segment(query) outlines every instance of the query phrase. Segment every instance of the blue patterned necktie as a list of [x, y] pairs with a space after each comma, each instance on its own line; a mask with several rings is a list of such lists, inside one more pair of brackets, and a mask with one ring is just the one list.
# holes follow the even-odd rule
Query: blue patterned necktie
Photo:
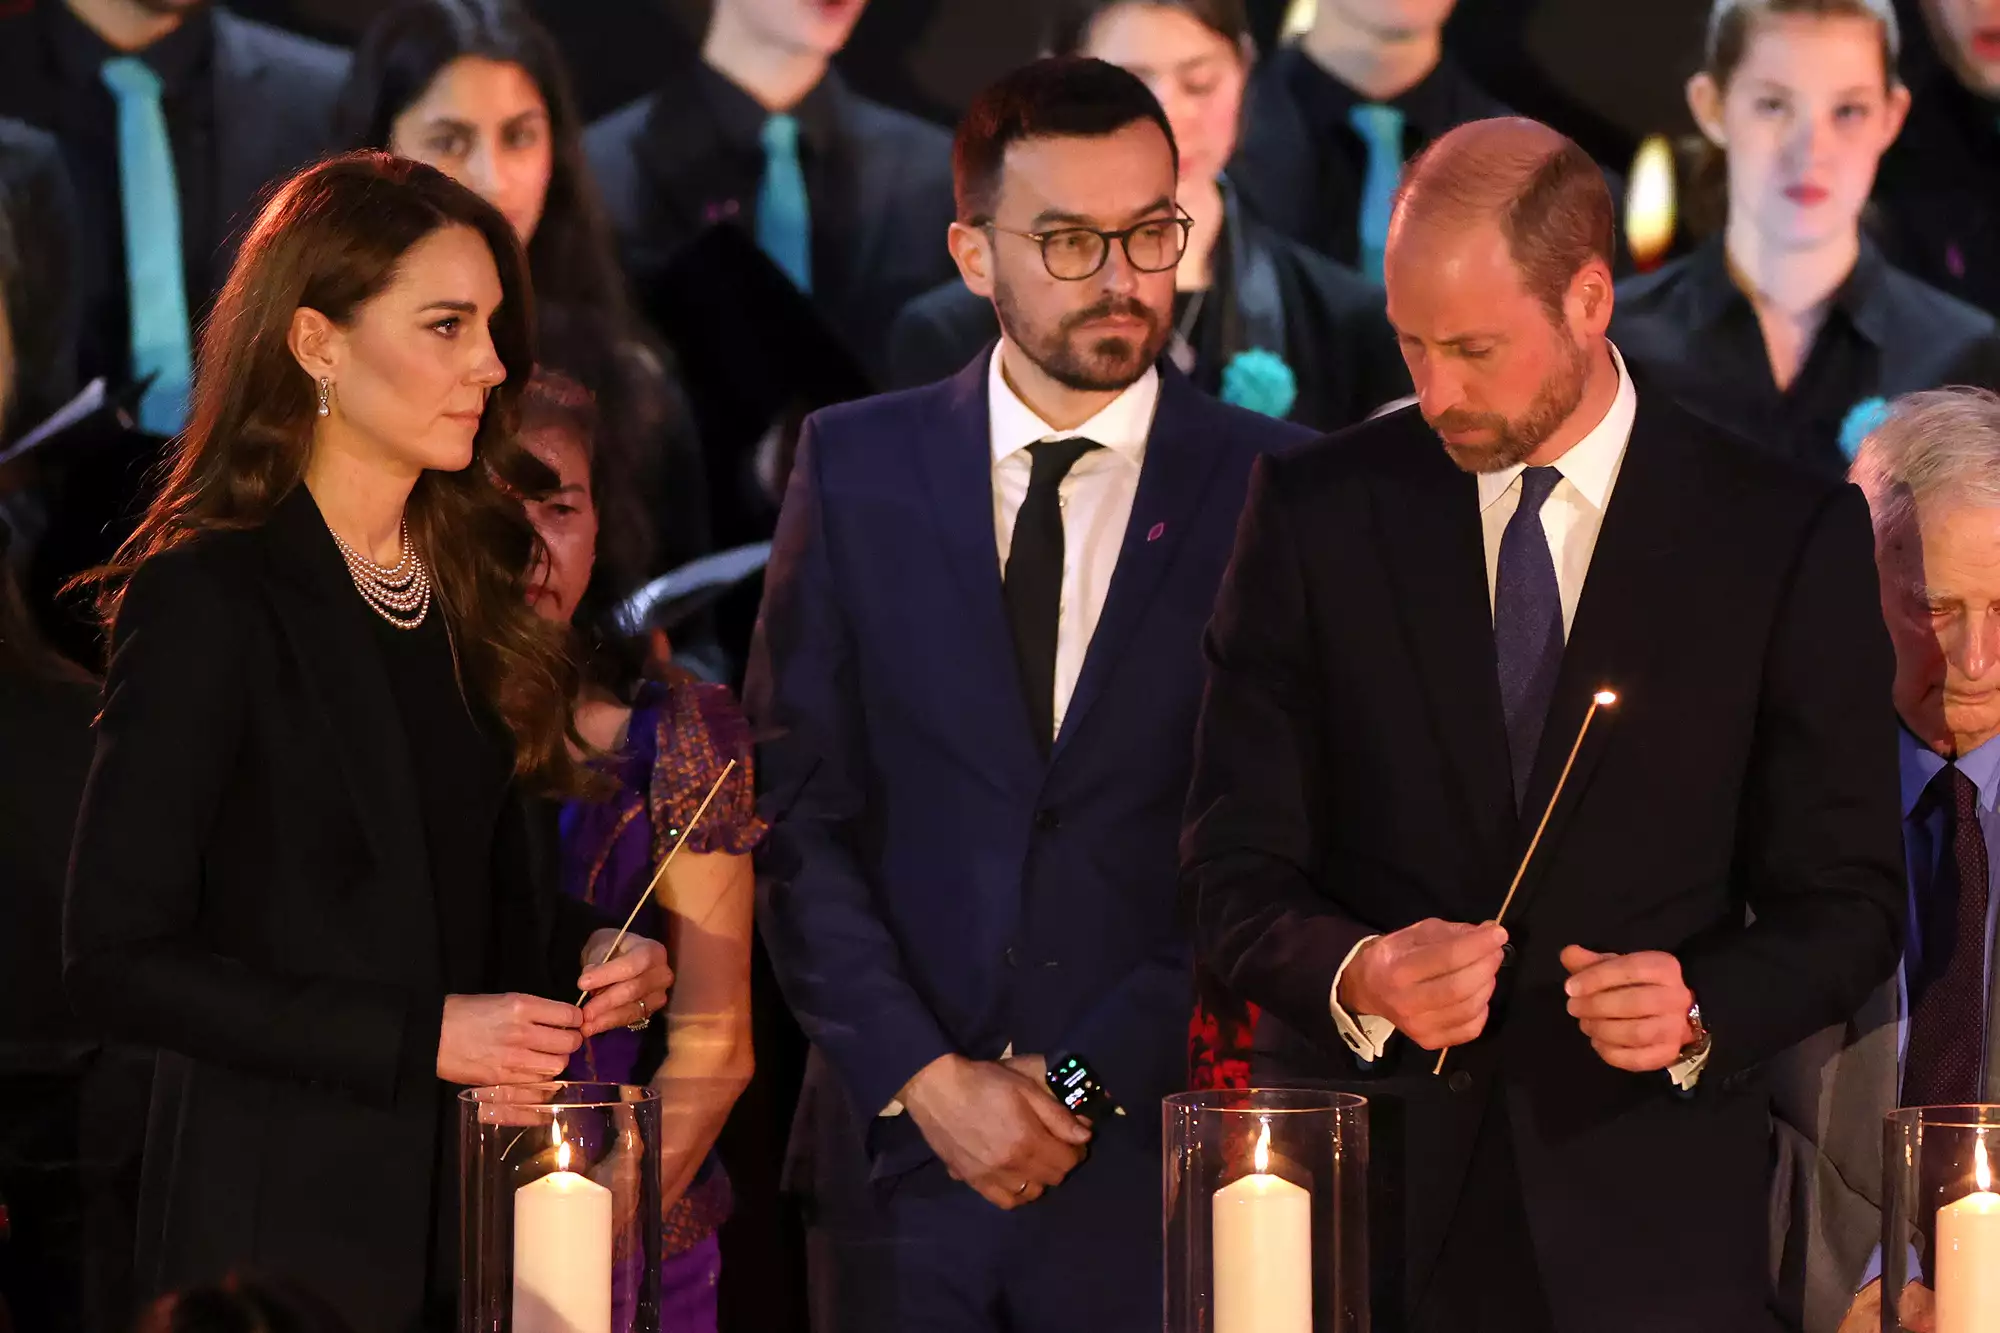
[[139, 424], [144, 430], [168, 436], [179, 432], [185, 423], [192, 362], [188, 304], [183, 263], [179, 190], [161, 98], [162, 84], [157, 74], [139, 58], [124, 55], [104, 62], [100, 76], [117, 103], [118, 161], [129, 310], [131, 372], [136, 379], [153, 378], [139, 405]]
[[1359, 219], [1359, 272], [1378, 284], [1382, 280], [1384, 253], [1397, 189], [1403, 166], [1404, 113], [1396, 107], [1378, 103], [1359, 103], [1349, 109], [1348, 120], [1367, 148], [1366, 170], [1362, 186]]
[[805, 293], [812, 290], [810, 205], [799, 150], [799, 124], [793, 116], [775, 113], [766, 120], [760, 136], [766, 158], [756, 206], [755, 235], [759, 248]]
[[1517, 811], [1524, 798], [1565, 647], [1561, 600], [1553, 558], [1539, 512], [1562, 475], [1556, 467], [1528, 467], [1521, 474], [1519, 504], [1503, 531], [1496, 573], [1494, 632], [1502, 704], [1511, 757]]

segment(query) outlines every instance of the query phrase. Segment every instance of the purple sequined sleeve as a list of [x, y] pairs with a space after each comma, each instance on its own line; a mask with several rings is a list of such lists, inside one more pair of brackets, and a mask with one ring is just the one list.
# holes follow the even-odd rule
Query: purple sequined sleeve
[[687, 840], [687, 852], [748, 855], [764, 837], [765, 825], [756, 815], [752, 746], [748, 721], [726, 687], [697, 681], [675, 682], [665, 707], [660, 709], [650, 799], [656, 854], [662, 856], [697, 809], [731, 758], [738, 762]]

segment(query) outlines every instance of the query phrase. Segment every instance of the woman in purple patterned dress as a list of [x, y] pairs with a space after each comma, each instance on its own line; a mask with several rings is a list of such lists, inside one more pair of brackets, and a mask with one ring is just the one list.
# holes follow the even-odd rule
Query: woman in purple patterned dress
[[636, 662], [619, 660], [624, 647], [591, 631], [605, 620], [595, 602], [624, 581], [607, 564], [622, 552], [614, 515], [600, 512], [594, 497], [619, 494], [621, 462], [599, 450], [590, 395], [563, 376], [539, 373], [523, 395], [521, 427], [526, 444], [560, 477], [561, 489], [529, 509], [550, 555], [534, 586], [538, 611], [573, 625], [590, 669], [576, 720], [585, 741], [604, 755], [599, 768], [615, 785], [606, 801], [570, 801], [561, 814], [564, 890], [623, 919], [644, 892], [655, 869], [731, 758], [738, 762], [680, 851], [657, 896], [639, 911], [633, 930], [667, 942], [675, 977], [664, 1020], [638, 1032], [616, 1029], [593, 1038], [574, 1057], [565, 1078], [634, 1083], [649, 1076], [662, 1101], [664, 1235], [662, 1333], [714, 1333], [720, 1257], [716, 1232], [730, 1209], [729, 1181], [713, 1151], [716, 1138], [751, 1074], [750, 953], [754, 893], [750, 853], [764, 831], [755, 814], [749, 726], [726, 688], [686, 678], [621, 686], [639, 675]]

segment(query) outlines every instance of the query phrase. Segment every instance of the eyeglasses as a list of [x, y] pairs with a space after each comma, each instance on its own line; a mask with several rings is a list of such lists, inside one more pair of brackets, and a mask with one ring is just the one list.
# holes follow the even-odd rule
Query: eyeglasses
[[1151, 219], [1114, 232], [1082, 227], [1067, 227], [1035, 232], [1010, 229], [989, 221], [982, 225], [988, 230], [1018, 236], [1038, 243], [1047, 273], [1061, 281], [1081, 281], [1098, 274], [1108, 258], [1112, 242], [1119, 242], [1134, 270], [1153, 273], [1174, 269], [1185, 252], [1193, 220], [1184, 213], [1172, 219]]

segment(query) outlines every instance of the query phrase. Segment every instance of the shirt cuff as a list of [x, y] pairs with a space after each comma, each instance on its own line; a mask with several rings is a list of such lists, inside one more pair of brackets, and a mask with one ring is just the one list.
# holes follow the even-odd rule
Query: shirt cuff
[[1712, 1051], [1712, 1042], [1710, 1048], [1702, 1051], [1696, 1056], [1676, 1062], [1668, 1067], [1668, 1071], [1675, 1087], [1682, 1091], [1692, 1091], [1696, 1085]]
[[1340, 981], [1346, 970], [1363, 947], [1380, 936], [1371, 935], [1364, 938], [1353, 947], [1337, 969], [1330, 994], [1330, 1008], [1337, 1029], [1344, 1042], [1363, 1064], [1372, 1064], [1381, 1059], [1389, 1041], [1397, 1033], [1393, 1023], [1386, 1018], [1374, 1015], [1351, 1015], [1338, 1001]]

